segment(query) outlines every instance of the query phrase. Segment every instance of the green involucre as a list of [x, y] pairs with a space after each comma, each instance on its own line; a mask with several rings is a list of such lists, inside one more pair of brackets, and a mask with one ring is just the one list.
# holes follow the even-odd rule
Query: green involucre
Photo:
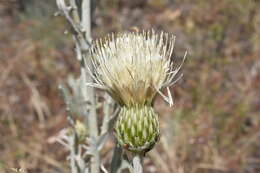
[[122, 107], [118, 118], [115, 126], [116, 136], [121, 146], [130, 151], [138, 153], [145, 153], [152, 149], [157, 141], [158, 141], [159, 135], [159, 125], [158, 116], [155, 112], [153, 108], [150, 106], [136, 106], [132, 107]]

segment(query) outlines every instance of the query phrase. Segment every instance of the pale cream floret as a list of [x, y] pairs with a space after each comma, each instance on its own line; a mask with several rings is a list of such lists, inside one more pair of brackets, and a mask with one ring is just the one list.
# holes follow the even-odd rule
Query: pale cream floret
[[123, 34], [113, 35], [113, 34], [102, 40], [97, 40], [93, 45], [91, 52], [91, 57], [94, 68], [94, 70], [91, 74], [95, 83], [89, 85], [104, 89], [109, 92], [112, 97], [121, 104], [129, 106], [139, 104], [137, 105], [150, 104], [157, 92], [160, 94], [171, 104], [171, 97], [167, 98], [160, 91], [163, 87], [167, 87], [171, 84], [174, 77], [181, 67], [173, 68], [171, 57], [175, 41], [175, 37], [166, 33], [157, 34], [153, 31], [144, 32], [138, 33], [128, 32]]

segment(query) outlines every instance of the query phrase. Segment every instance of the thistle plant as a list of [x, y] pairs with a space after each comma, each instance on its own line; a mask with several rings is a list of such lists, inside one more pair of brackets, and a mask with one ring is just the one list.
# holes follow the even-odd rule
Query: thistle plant
[[175, 82], [174, 78], [180, 69], [181, 65], [176, 69], [171, 57], [173, 51], [175, 39], [173, 35], [162, 32], [158, 34], [151, 30], [139, 32], [128, 32], [110, 35], [102, 39], [96, 40], [91, 48], [91, 58], [93, 67], [93, 73], [90, 69], [89, 72], [93, 78], [94, 83], [88, 83], [89, 86], [93, 86], [104, 90], [122, 107], [118, 119], [115, 125], [116, 136], [120, 145], [128, 150], [142, 155], [153, 148], [159, 137], [159, 125], [158, 116], [153, 109], [152, 104], [156, 94], [160, 93], [168, 103], [172, 105], [172, 98], [169, 91], [168, 97], [162, 94], [161, 89], [167, 88]]
[[[60, 88], [68, 110], [68, 118], [72, 128], [62, 130], [57, 140], [68, 149], [70, 153], [68, 157], [72, 173], [89, 173], [109, 172], [103, 167], [101, 156], [101, 151], [110, 133], [114, 130], [118, 145], [115, 148], [110, 169], [112, 173], [117, 173], [125, 168], [129, 168], [130, 172], [138, 173], [142, 172], [142, 157], [150, 150], [154, 147], [159, 138], [160, 133], [158, 116], [153, 107], [153, 103], [156, 95], [158, 94], [162, 96], [164, 100], [172, 106], [173, 102], [169, 87], [177, 81], [181, 76], [176, 77], [185, 58], [186, 53], [181, 64], [177, 66], [173, 61], [172, 54], [175, 41], [175, 36], [163, 32], [157, 33], [153, 30], [138, 32], [124, 32], [116, 34], [111, 34], [106, 37], [92, 41], [91, 34], [91, 14], [93, 14], [95, 1], [85, 0], [57, 0], [57, 4], [59, 9], [59, 14], [63, 15], [68, 21], [75, 44], [75, 50], [81, 65], [81, 73], [79, 78], [70, 77], [68, 80], [69, 89], [63, 85]], [[104, 104], [97, 102], [97, 94], [95, 88], [103, 89], [108, 94], [104, 97], [105, 101]], [[97, 110], [101, 104], [104, 115], [102, 123], [97, 122]], [[134, 154], [132, 163], [129, 162], [124, 152], [126, 149]], [[79, 122], [73, 114], [83, 117], [85, 123]], [[163, 87], [167, 89], [167, 96], [162, 93]], [[119, 109], [114, 109], [115, 105], [111, 98], [117, 103]], [[101, 127], [97, 126], [101, 123]]]

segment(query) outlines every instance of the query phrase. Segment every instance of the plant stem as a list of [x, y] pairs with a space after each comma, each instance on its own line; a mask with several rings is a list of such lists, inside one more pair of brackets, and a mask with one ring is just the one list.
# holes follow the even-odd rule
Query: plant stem
[[74, 133], [72, 137], [71, 135], [70, 142], [70, 148], [71, 146], [70, 153], [70, 163], [71, 173], [76, 173], [78, 172], [77, 169], [75, 161], [76, 152], [75, 141], [75, 135]]
[[[56, 0], [58, 8], [59, 8], [60, 12], [64, 15], [71, 27], [70, 28], [72, 34], [76, 45], [76, 49], [77, 59], [81, 62], [80, 91], [82, 95], [84, 103], [86, 102], [88, 105], [85, 106], [85, 109], [83, 114], [85, 118], [86, 125], [89, 130], [89, 137], [94, 141], [98, 140], [99, 135], [96, 112], [96, 103], [95, 90], [91, 87], [87, 87], [86, 83], [92, 83], [93, 81], [92, 76], [88, 74], [88, 69], [92, 70], [93, 68], [89, 55], [89, 51], [90, 45], [92, 39], [91, 36], [91, 0], [71, 0], [67, 1], [63, 0]], [[90, 167], [91, 173], [99, 173], [101, 164], [99, 150], [97, 149], [91, 152], [91, 160]], [[75, 150], [71, 149], [72, 156], [76, 150], [78, 146], [74, 145], [73, 146]], [[72, 161], [72, 172], [76, 171], [74, 168], [75, 166]]]
[[142, 156], [138, 155], [137, 155], [135, 157], [134, 155], [133, 162], [133, 173], [143, 173], [143, 164], [142, 161], [143, 163]]
[[[89, 113], [86, 117], [87, 123], [89, 129], [90, 137], [95, 138], [99, 137], [98, 136], [98, 129], [96, 111], [95, 95], [95, 91], [94, 88], [85, 86], [85, 95], [90, 104], [90, 108]], [[84, 35], [86, 40], [90, 43], [91, 41], [91, 0], [83, 0], [82, 3], [81, 10], [82, 8], [81, 15], [81, 25], [85, 33]], [[91, 172], [94, 173], [99, 173], [100, 171], [100, 157], [98, 149], [93, 155], [91, 159]], [[86, 70], [86, 68], [82, 67], [81, 72], [82, 77], [83, 77], [86, 82], [90, 83], [94, 82], [90, 75], [86, 75], [88, 74]], [[89, 57], [85, 57], [83, 58], [86, 58], [86, 65], [92, 70], [93, 67], [91, 66], [92, 64]], [[88, 56], [90, 54], [88, 53], [83, 53], [84, 56]]]

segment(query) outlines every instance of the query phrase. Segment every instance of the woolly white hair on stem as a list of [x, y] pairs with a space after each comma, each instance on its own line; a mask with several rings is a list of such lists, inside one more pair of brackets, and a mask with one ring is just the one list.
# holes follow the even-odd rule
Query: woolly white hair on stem
[[[152, 30], [150, 31], [136, 32], [129, 32], [116, 34], [112, 34], [102, 39], [97, 40], [94, 42], [90, 52], [93, 66], [94, 67], [93, 72], [89, 71], [94, 80], [94, 83], [88, 83], [87, 85], [106, 90], [119, 104], [128, 106], [137, 105], [147, 105], [151, 104], [153, 99], [157, 92], [171, 105], [173, 104], [171, 95], [168, 88], [168, 96], [163, 95], [160, 90], [165, 87], [167, 88], [175, 82], [173, 80], [180, 69], [183, 62], [176, 69], [171, 57], [173, 51], [175, 40], [175, 36], [162, 32], [158, 34]], [[183, 60], [184, 61], [186, 54], [186, 52]]]

